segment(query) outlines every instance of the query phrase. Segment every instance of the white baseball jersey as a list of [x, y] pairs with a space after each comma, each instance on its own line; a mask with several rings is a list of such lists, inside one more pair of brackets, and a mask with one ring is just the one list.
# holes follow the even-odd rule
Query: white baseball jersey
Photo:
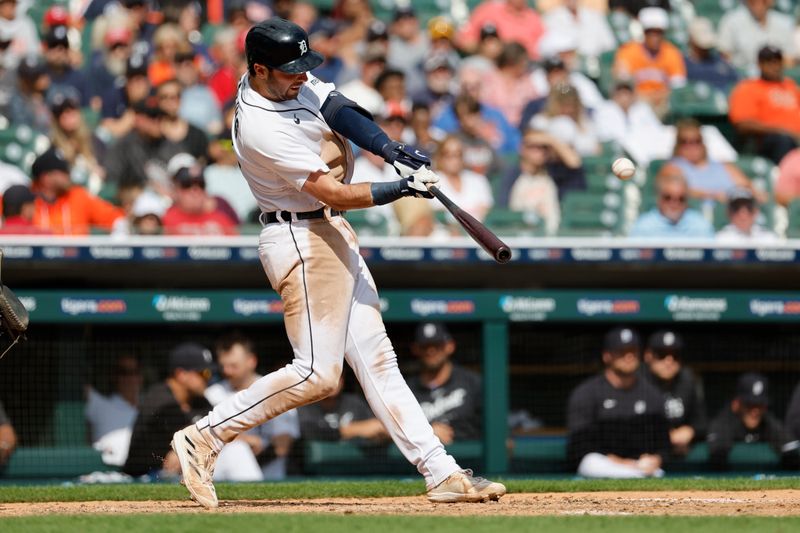
[[261, 210], [265, 212], [284, 210], [295, 212], [313, 211], [325, 206], [318, 199], [301, 190], [310, 174], [319, 171], [327, 172], [331, 170], [320, 156], [322, 143], [336, 135], [345, 149], [347, 162], [345, 166], [347, 171], [342, 182], [349, 183], [352, 176], [353, 155], [348, 141], [334, 133], [323, 118], [320, 109], [328, 94], [336, 88], [333, 84], [323, 82], [310, 74], [296, 99], [276, 102], [263, 97], [250, 86], [248, 74], [244, 74], [239, 84], [232, 132], [233, 146], [239, 161], [241, 170]]

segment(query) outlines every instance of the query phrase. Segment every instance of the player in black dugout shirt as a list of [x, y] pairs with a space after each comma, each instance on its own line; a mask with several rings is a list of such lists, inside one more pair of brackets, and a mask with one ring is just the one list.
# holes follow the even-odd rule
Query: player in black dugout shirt
[[662, 395], [656, 388], [641, 378], [639, 373], [641, 349], [638, 333], [629, 328], [619, 326], [606, 334], [602, 358], [605, 368], [601, 374], [587, 379], [572, 392], [568, 404], [567, 418], [568, 432], [568, 458], [577, 468], [578, 474], [586, 477], [625, 478], [660, 477], [664, 473], [661, 467], [664, 455], [669, 452], [669, 438]]
[[692, 443], [704, 438], [707, 427], [706, 408], [702, 388], [691, 370], [683, 365], [684, 344], [681, 336], [670, 330], [660, 330], [650, 336], [644, 359], [647, 367], [643, 369], [643, 377], [663, 393], [665, 413], [670, 429], [669, 434], [673, 454], [678, 457], [685, 456], [688, 452]]
[[417, 328], [412, 349], [413, 354], [419, 359], [421, 367], [418, 375], [408, 380], [409, 387], [421, 406], [437, 437], [446, 445], [458, 440], [476, 439], [480, 438], [482, 387], [480, 376], [454, 363], [451, 358], [456, 348], [455, 342], [444, 324], [435, 322], [420, 323]]
[[729, 466], [728, 462], [729, 454], [735, 443], [746, 443], [767, 442], [781, 460], [781, 467], [789, 469], [798, 468], [798, 441], [793, 439], [776, 417], [768, 411], [769, 402], [768, 381], [765, 376], [757, 373], [747, 373], [740, 376], [737, 385], [737, 395], [710, 424], [707, 440], [711, 465], [713, 469], [724, 470]]
[[212, 407], [203, 395], [211, 375], [212, 353], [197, 343], [183, 343], [174, 348], [169, 355], [169, 375], [164, 382], [153, 385], [140, 401], [139, 412], [132, 433], [129, 454], [123, 471], [131, 476], [152, 475], [159, 477], [176, 477], [181, 473], [176, 454], [170, 449], [170, 442], [174, 433], [206, 415]]

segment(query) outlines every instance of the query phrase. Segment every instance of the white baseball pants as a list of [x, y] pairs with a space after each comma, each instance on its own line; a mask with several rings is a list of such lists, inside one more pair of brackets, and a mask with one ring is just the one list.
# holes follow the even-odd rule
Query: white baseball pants
[[356, 236], [343, 216], [322, 219], [285, 221], [266, 225], [260, 235], [259, 255], [268, 279], [283, 301], [286, 332], [293, 348], [294, 358], [290, 364], [258, 380], [251, 386], [217, 405], [197, 426], [220, 449], [239, 434], [288, 410], [327, 397], [336, 389], [345, 359], [353, 370], [375, 415], [383, 424], [402, 453], [422, 473], [429, 488], [436, 486], [460, 468], [436, 436], [399, 370], [395, 353], [381, 318], [378, 295], [372, 276], [359, 252]]

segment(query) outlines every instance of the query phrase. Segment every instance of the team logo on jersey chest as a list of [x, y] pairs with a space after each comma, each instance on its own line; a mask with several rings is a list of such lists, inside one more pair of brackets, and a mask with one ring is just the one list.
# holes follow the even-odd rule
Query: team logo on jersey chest
[[306, 53], [308, 50], [307, 42], [304, 40], [302, 40], [298, 42], [300, 49], [300, 51], [301, 55]]

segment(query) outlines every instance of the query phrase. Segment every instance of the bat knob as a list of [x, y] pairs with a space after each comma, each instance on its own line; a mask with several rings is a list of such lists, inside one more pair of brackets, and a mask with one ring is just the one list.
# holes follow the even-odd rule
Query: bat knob
[[495, 256], [495, 260], [499, 263], [504, 264], [510, 261], [512, 254], [510, 249], [506, 247], [500, 247], [496, 252]]

